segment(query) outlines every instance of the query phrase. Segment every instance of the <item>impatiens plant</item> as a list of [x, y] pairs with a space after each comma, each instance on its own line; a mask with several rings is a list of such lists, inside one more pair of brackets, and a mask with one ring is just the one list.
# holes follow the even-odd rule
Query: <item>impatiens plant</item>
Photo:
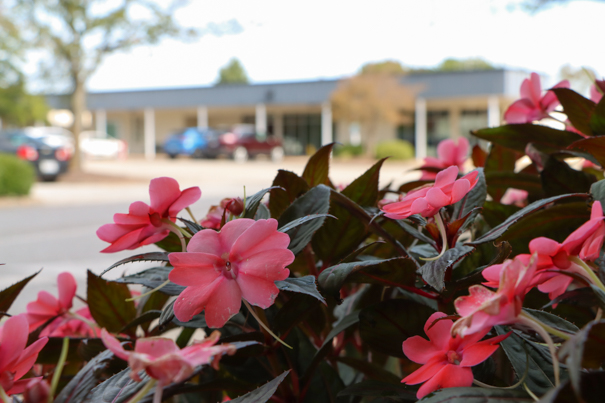
[[[108, 253], [155, 243], [157, 250], [122, 259], [100, 273], [87, 272], [86, 293], [77, 293], [72, 274], [60, 273], [57, 293], [47, 289], [28, 305], [27, 312], [4, 321], [0, 346], [1, 401], [48, 402], [219, 402], [378, 403], [412, 401], [433, 402], [600, 402], [605, 392], [605, 298], [603, 245], [605, 238], [605, 105], [602, 81], [597, 81], [590, 100], [561, 83], [544, 92], [535, 73], [521, 87], [522, 99], [512, 104], [504, 116], [510, 124], [478, 130], [471, 135], [490, 143], [489, 149], [473, 148], [470, 161], [466, 161], [465, 141], [441, 143], [438, 149], [439, 160], [425, 160], [423, 179], [398, 186], [379, 187], [382, 159], [346, 186], [336, 187], [330, 177], [330, 158], [334, 144], [327, 144], [312, 155], [302, 173], [279, 170], [272, 184], [250, 196], [231, 195], [209, 211], [192, 212], [205, 184], [182, 190], [174, 178], [156, 178], [150, 184], [150, 202], [132, 203], [127, 215], [119, 213], [96, 233], [110, 245], [102, 251]], [[0, 292], [0, 310], [10, 316], [10, 305], [35, 274]], [[130, 261], [150, 265], [136, 272], [127, 271]], [[541, 119], [560, 120], [560, 130], [540, 123]], [[83, 306], [74, 312], [75, 297]]]

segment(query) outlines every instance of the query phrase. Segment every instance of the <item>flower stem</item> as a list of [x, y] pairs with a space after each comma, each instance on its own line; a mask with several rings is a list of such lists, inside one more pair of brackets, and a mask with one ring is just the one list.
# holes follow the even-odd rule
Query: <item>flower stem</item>
[[193, 222], [198, 223], [198, 222], [192, 212], [190, 208], [191, 207], [186, 207], [186, 209], [188, 213], [192, 219]]
[[605, 286], [596, 274], [593, 269], [577, 256], [572, 256], [569, 260], [574, 263], [582, 267], [586, 272], [591, 282], [602, 290], [605, 291]]
[[421, 260], [428, 261], [433, 261], [439, 259], [445, 252], [448, 248], [446, 229], [439, 211], [434, 217], [438, 227], [442, 241], [442, 247], [440, 252], [437, 256], [430, 258], [424, 258], [420, 257]]
[[529, 395], [535, 400], [533, 401], [539, 402], [540, 400], [529, 388], [526, 383], [523, 383], [524, 388]]
[[167, 225], [168, 229], [174, 233], [176, 234], [180, 241], [181, 242], [182, 252], [186, 252], [187, 250], [186, 249], [187, 245], [185, 239], [184, 240], [184, 235], [190, 238], [192, 234], [190, 234], [180, 227], [168, 219], [163, 219], [164, 224]]
[[535, 331], [545, 340], [547, 344], [552, 358], [553, 364], [553, 370], [555, 378], [555, 386], [559, 387], [560, 383], [560, 371], [559, 362], [554, 344], [550, 336], [543, 326], [545, 326], [544, 324], [529, 316], [522, 312], [518, 317], [519, 323], [529, 327]]
[[6, 393], [2, 386], [0, 384], [0, 398], [2, 402], [3, 403], [11, 403], [11, 399], [12, 400]]
[[55, 369], [51, 383], [51, 387], [48, 398], [48, 403], [52, 403], [61, 375], [67, 357], [69, 346], [69, 337], [64, 337], [63, 342], [62, 349], [60, 355], [59, 360]]
[[140, 295], [130, 298], [129, 298], [124, 301], [133, 301], [138, 300], [159, 290], [171, 282], [169, 281], [171, 280], [167, 280], [155, 288]]
[[[127, 402], [129, 403], [136, 403], [140, 401], [155, 385], [157, 381], [154, 379], [150, 379], [150, 381], [146, 383], [144, 387]], [[154, 398], [155, 400], [155, 396], [154, 394]], [[160, 397], [161, 399], [161, 394]]]
[[258, 317], [253, 308], [246, 300], [242, 300], [245, 305], [251, 314], [256, 320], [262, 328], [266, 330], [269, 334], [279, 342], [285, 346], [291, 349], [293, 349], [292, 347], [287, 344], [283, 341], [269, 329], [267, 325]]

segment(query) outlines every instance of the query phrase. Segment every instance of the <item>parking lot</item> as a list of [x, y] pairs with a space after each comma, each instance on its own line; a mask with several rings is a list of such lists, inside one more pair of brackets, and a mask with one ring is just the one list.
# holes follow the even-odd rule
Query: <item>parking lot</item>
[[[182, 188], [200, 186], [203, 198], [191, 207], [198, 219], [204, 216], [211, 205], [216, 204], [224, 197], [242, 196], [244, 184], [248, 195], [271, 185], [278, 169], [287, 169], [301, 175], [308, 158], [290, 157], [278, 164], [265, 160], [253, 160], [240, 165], [229, 160], [200, 160], [182, 159], [170, 160], [160, 157], [152, 161], [136, 158], [120, 161], [86, 161], [84, 167], [85, 175], [69, 175], [55, 183], [38, 182], [34, 185], [30, 197], [22, 199], [0, 199], [0, 260], [2, 273], [1, 290], [26, 276], [43, 269], [19, 297], [11, 311], [15, 313], [23, 311], [27, 302], [33, 300], [38, 291], [44, 289], [54, 292], [57, 273], [68, 270], [73, 273], [79, 284], [79, 295], [85, 296], [86, 269], [99, 273], [117, 260], [134, 255], [134, 251], [125, 251], [113, 254], [98, 253], [106, 244], [97, 238], [95, 232], [101, 225], [112, 222], [113, 213], [126, 213], [130, 203], [139, 200], [149, 202], [148, 190], [149, 180], [161, 176], [169, 176], [178, 180]], [[371, 166], [374, 161], [369, 160], [335, 161], [331, 164], [330, 177], [335, 184], [348, 184]], [[415, 162], [387, 162], [382, 170], [381, 187], [393, 181], [393, 188], [405, 181], [417, 178], [420, 173], [410, 170], [417, 166]], [[113, 276], [117, 276], [125, 270], [135, 271], [137, 266], [133, 264], [114, 270]], [[146, 251], [156, 250], [154, 246], [147, 246]]]

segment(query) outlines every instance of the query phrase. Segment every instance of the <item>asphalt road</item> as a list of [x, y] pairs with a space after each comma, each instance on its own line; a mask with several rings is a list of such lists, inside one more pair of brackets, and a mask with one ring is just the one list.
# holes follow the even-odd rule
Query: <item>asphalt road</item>
[[[78, 294], [85, 297], [86, 271], [90, 269], [97, 274], [118, 260], [140, 252], [158, 250], [152, 245], [142, 249], [109, 254], [99, 253], [107, 244], [97, 238], [95, 232], [101, 225], [112, 222], [113, 213], [126, 213], [131, 202], [140, 200], [148, 203], [148, 180], [160, 176], [169, 176], [178, 180], [182, 189], [191, 186], [200, 186], [203, 198], [191, 207], [198, 219], [204, 216], [212, 204], [216, 204], [224, 197], [242, 196], [244, 184], [248, 195], [271, 185], [277, 169], [286, 169], [302, 174], [306, 158], [287, 158], [283, 163], [274, 164], [268, 161], [250, 161], [244, 164], [238, 164], [225, 160], [212, 161], [187, 159], [146, 161], [141, 159], [130, 159], [126, 161], [91, 161], [84, 165], [85, 172], [100, 175], [91, 181], [36, 183], [29, 198], [0, 200], [0, 264], [0, 290], [42, 269], [29, 284], [14, 304], [10, 313], [24, 312], [27, 302], [34, 300], [38, 292], [45, 289], [56, 295], [56, 276], [63, 271], [70, 271], [78, 281]], [[371, 160], [332, 163], [330, 176], [335, 184], [348, 183], [360, 175], [373, 164]], [[386, 163], [381, 176], [382, 186], [392, 181], [395, 185], [416, 178], [419, 173], [409, 172], [415, 163]], [[133, 273], [152, 263], [142, 263], [123, 266], [114, 270], [113, 275], [118, 276], [126, 270]]]

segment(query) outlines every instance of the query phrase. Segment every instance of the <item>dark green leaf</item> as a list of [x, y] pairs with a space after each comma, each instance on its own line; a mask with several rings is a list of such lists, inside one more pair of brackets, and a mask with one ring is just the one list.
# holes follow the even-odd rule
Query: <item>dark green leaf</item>
[[416, 394], [407, 387], [405, 385], [389, 383], [378, 380], [364, 380], [364, 381], [354, 384], [346, 388], [339, 393], [339, 396], [362, 396], [385, 397], [391, 397], [408, 401], [417, 401]]
[[332, 149], [335, 143], [330, 143], [320, 148], [308, 161], [303, 172], [302, 176], [311, 188], [321, 184], [329, 185], [329, 161], [330, 163]]
[[592, 101], [583, 97], [583, 96], [572, 90], [567, 88], [554, 88], [549, 91], [553, 91], [556, 95], [563, 108], [563, 111], [567, 116], [574, 128], [587, 135], [593, 135], [590, 125], [590, 118], [596, 106], [596, 104]]
[[[163, 284], [168, 278], [169, 273], [172, 271], [173, 267], [155, 267], [134, 274], [118, 278], [111, 281], [127, 284], [139, 284], [147, 287], [153, 289]], [[170, 282], [161, 288], [159, 291], [172, 296], [180, 294], [185, 288], [185, 287]]]
[[161, 315], [160, 316], [158, 325], [161, 327], [172, 321], [175, 317], [173, 308], [174, 304], [175, 301], [172, 301], [164, 308]]
[[564, 358], [567, 365], [572, 385], [575, 391], [579, 392], [581, 389], [580, 380], [581, 372], [585, 369], [599, 369], [605, 362], [605, 321], [593, 322], [589, 323], [575, 335], [565, 342], [559, 353], [560, 357]]
[[4, 290], [0, 291], [0, 312], [8, 312], [11, 306], [14, 301], [18, 296], [22, 290], [28, 283], [31, 279], [35, 277], [40, 271], [35, 273], [12, 285]]
[[289, 374], [290, 370], [283, 373], [271, 381], [264, 385], [248, 393], [247, 394], [231, 400], [232, 403], [263, 403], [268, 401], [272, 397], [280, 383], [284, 380], [287, 375]]
[[360, 359], [352, 357], [342, 356], [344, 357], [337, 357], [338, 361], [347, 365], [359, 372], [363, 374], [369, 379], [379, 380], [388, 382], [392, 384], [398, 384], [402, 381], [399, 377], [394, 374], [375, 364], [371, 363], [364, 359]]
[[529, 205], [507, 218], [505, 221], [493, 228], [482, 236], [474, 241], [469, 243], [471, 245], [475, 245], [496, 240], [509, 229], [509, 227], [524, 217], [534, 212], [547, 206], [551, 203], [561, 200], [576, 197], [585, 199], [589, 197], [587, 194], [568, 194], [566, 195], [555, 196], [545, 199], [539, 200]]
[[601, 166], [605, 166], [605, 136], [600, 136], [584, 139], [579, 139], [567, 147], [572, 150], [577, 149], [583, 150], [587, 152], [593, 156], [598, 161]]
[[604, 310], [605, 310], [605, 292], [598, 287], [591, 283], [590, 287], [596, 297], [597, 302], [600, 308]]
[[[545, 347], [526, 340], [513, 333], [500, 343], [513, 367], [516, 374], [515, 382], [519, 381], [525, 375], [524, 382], [526, 382], [530, 390], [539, 396], [542, 395], [555, 386], [554, 375], [552, 360], [547, 357], [550, 355], [547, 348], [545, 355], [543, 350]], [[501, 326], [496, 326], [496, 331], [500, 336], [508, 332]]]
[[128, 258], [123, 259], [112, 265], [101, 273], [101, 277], [107, 272], [114, 268], [124, 264], [134, 262], [153, 261], [170, 262], [168, 257], [169, 253], [165, 252], [152, 252], [148, 253], [139, 254]]
[[524, 311], [534, 318], [547, 325], [551, 327], [566, 333], [573, 334], [579, 331], [578, 327], [572, 323], [558, 316], [548, 312], [544, 311], [527, 308], [523, 308], [523, 312]]
[[272, 218], [279, 218], [284, 211], [298, 198], [308, 191], [310, 187], [304, 179], [292, 172], [283, 170], [279, 170], [272, 184], [273, 187], [280, 187], [286, 190], [274, 189], [270, 191], [269, 207]]
[[254, 215], [254, 220], [268, 219], [272, 217], [271, 216], [269, 210], [265, 204], [261, 203], [259, 203], [257, 211], [255, 217]]
[[152, 311], [148, 311], [136, 318], [131, 322], [124, 327], [119, 333], [124, 333], [128, 330], [136, 327], [143, 324], [148, 323], [160, 317], [162, 311], [158, 310], [154, 310]]
[[524, 402], [535, 402], [526, 392], [519, 390], [511, 390], [479, 388], [465, 387], [459, 388], [448, 388], [442, 389], [429, 395], [422, 400], [422, 403], [496, 403]]
[[429, 245], [434, 247], [435, 241], [422, 233], [412, 226], [403, 220], [391, 220], [398, 224], [402, 229], [415, 238]]
[[204, 229], [204, 227], [203, 227], [197, 223], [183, 218], [178, 217], [179, 220], [184, 223], [188, 230], [193, 234], [194, 234]]
[[[565, 292], [565, 293], [551, 300], [549, 303], [542, 307], [543, 309], [563, 303], [581, 307], [592, 307], [599, 305], [602, 309], [605, 308], [605, 293], [593, 285], [590, 287], [584, 287]], [[604, 298], [602, 300], [598, 297]]]
[[447, 270], [452, 268], [456, 263], [474, 251], [475, 247], [458, 244], [453, 248], [446, 250], [440, 258], [429, 262], [420, 268], [419, 272], [426, 283], [433, 287], [438, 291], [442, 291], [445, 287], [444, 278]]
[[136, 309], [133, 301], [125, 301], [132, 297], [127, 285], [114, 282], [109, 282], [97, 276], [89, 270], [88, 272], [87, 289], [88, 305], [92, 316], [95, 321], [100, 327], [105, 327], [109, 332], [117, 333], [136, 318]]
[[590, 127], [592, 131], [595, 136], [605, 136], [605, 97], [602, 97], [598, 104], [596, 106], [590, 119]]
[[591, 174], [573, 169], [565, 162], [550, 157], [548, 158], [540, 175], [544, 191], [547, 196], [553, 196], [572, 193], [588, 193], [592, 184], [596, 181], [596, 177]]
[[507, 175], [514, 174], [516, 160], [520, 158], [521, 154], [518, 152], [497, 144], [492, 144], [485, 165], [485, 177], [487, 184], [487, 191], [495, 202], [499, 202], [501, 198], [506, 190], [506, 187], [497, 187], [492, 184], [491, 176], [509, 174]]
[[296, 294], [291, 297], [279, 310], [274, 320], [274, 330], [282, 335], [288, 332], [299, 323], [304, 320], [313, 312], [318, 312], [314, 310], [319, 307], [319, 303], [317, 299], [304, 294]]
[[258, 208], [261, 203], [263, 198], [268, 191], [274, 190], [278, 191], [279, 187], [272, 187], [267, 188], [263, 189], [251, 196], [246, 197], [245, 204], [245, 211], [243, 211], [241, 217], [244, 218], [248, 218], [253, 219], [257, 212]]
[[601, 180], [592, 184], [590, 191], [591, 194], [594, 199], [600, 201], [603, 208], [605, 205], [605, 180]]
[[344, 258], [343, 259], [340, 263], [348, 263], [352, 262], [356, 260], [358, 256], [365, 252], [367, 252], [372, 248], [373, 248], [382, 244], [384, 244], [384, 241], [376, 241], [364, 245], [359, 248]]
[[[196, 315], [195, 315], [187, 322], [181, 322], [175, 317], [172, 318], [172, 322], [177, 326], [194, 329], [199, 328], [206, 328], [207, 324], [205, 318], [205, 312], [202, 312]], [[163, 314], [165, 315], [171, 313], [169, 312], [164, 311]], [[166, 320], [162, 318], [160, 321], [162, 322]], [[171, 308], [173, 307], [171, 304]]]
[[[289, 235], [291, 240], [288, 248], [295, 254], [299, 253], [310, 241], [315, 233], [324, 223], [326, 215], [330, 207], [330, 189], [326, 186], [320, 185], [313, 188], [297, 199], [284, 211], [279, 220], [280, 231], [285, 232]], [[310, 216], [317, 217], [313, 219], [307, 218]]]
[[362, 340], [373, 350], [396, 357], [405, 358], [402, 349], [402, 342], [412, 336], [420, 335], [426, 338], [424, 331], [424, 326], [427, 319], [434, 311], [425, 305], [402, 299], [391, 299], [362, 309], [359, 314], [359, 330]]
[[379, 191], [378, 187], [380, 170], [386, 158], [383, 158], [377, 162], [363, 174], [347, 186], [341, 193], [358, 204], [363, 207], [376, 205]]
[[[84, 402], [87, 403], [125, 403], [147, 383], [150, 379], [148, 375], [144, 373], [141, 374], [142, 382], [133, 381], [130, 377], [130, 369], [125, 369], [100, 384], [93, 389]], [[152, 396], [154, 392], [153, 388], [146, 396]]]
[[[182, 252], [182, 245], [179, 237], [175, 233], [171, 231], [165, 238], [155, 243], [157, 247], [169, 253], [174, 252]], [[185, 238], [185, 242], [188, 242], [189, 238]]]
[[580, 374], [581, 386], [580, 396], [575, 394], [570, 380], [563, 383], [558, 387], [550, 391], [540, 399], [540, 403], [568, 403], [572, 402], [595, 403], [602, 403], [605, 392], [605, 371], [600, 371], [596, 372], [584, 372]]
[[321, 302], [325, 304], [325, 300], [318, 290], [316, 284], [314, 275], [309, 275], [302, 277], [298, 278], [292, 277], [286, 279], [282, 281], [275, 281], [275, 284], [280, 291], [286, 291], [306, 294], [311, 296], [317, 299]]
[[414, 284], [417, 276], [416, 273], [417, 267], [416, 262], [409, 258], [401, 259], [390, 259], [381, 264], [367, 267], [354, 271], [347, 277], [346, 282], [355, 283], [377, 284], [386, 287], [398, 287], [415, 290]]
[[529, 124], [512, 124], [498, 127], [482, 129], [472, 132], [474, 136], [511, 149], [524, 153], [528, 143], [533, 143], [559, 149], [564, 149], [574, 142], [583, 139], [580, 135], [564, 130], [558, 130], [545, 126]]
[[487, 190], [486, 179], [482, 168], [475, 169], [478, 173], [477, 178], [477, 182], [473, 188], [467, 193], [465, 197], [454, 205], [454, 210], [453, 217], [456, 219], [462, 218], [468, 214], [474, 209], [478, 207], [482, 207], [486, 200], [487, 196]]
[[411, 190], [418, 188], [427, 184], [431, 184], [435, 181], [427, 180], [417, 180], [419, 181], [415, 181], [409, 182], [404, 184], [399, 187], [399, 192], [406, 193], [410, 191]]
[[[502, 172], [492, 172], [486, 173], [486, 179], [488, 186], [488, 190], [494, 199], [494, 201], [499, 201], [502, 196], [508, 188], [518, 189], [527, 191], [530, 195], [534, 195], [534, 197], [541, 196], [542, 192], [542, 182], [539, 176], [530, 174], [510, 172], [511, 171], [504, 171]], [[493, 196], [497, 195], [500, 194], [500, 199]]]
[[367, 267], [378, 265], [394, 260], [400, 260], [402, 264], [404, 263], [401, 258], [393, 258], [395, 259], [377, 260], [370, 260], [347, 263], [343, 263], [327, 268], [321, 272], [318, 278], [318, 282], [321, 288], [327, 293], [333, 296], [335, 299], [340, 300], [340, 289], [350, 275]]
[[75, 403], [83, 401], [88, 394], [99, 382], [102, 378], [102, 372], [108, 368], [109, 363], [114, 357], [112, 351], [105, 350], [87, 363], [70, 381], [61, 391], [61, 393], [55, 398], [54, 403]]

